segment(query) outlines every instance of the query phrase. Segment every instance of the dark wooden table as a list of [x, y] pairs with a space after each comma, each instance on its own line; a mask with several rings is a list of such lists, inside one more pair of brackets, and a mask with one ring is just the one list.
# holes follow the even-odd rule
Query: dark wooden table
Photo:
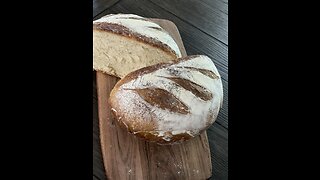
[[[208, 56], [213, 60], [219, 71], [222, 77], [224, 89], [224, 103], [217, 120], [207, 131], [211, 152], [213, 172], [211, 179], [223, 180], [228, 179], [228, 1], [226, 0], [137, 0], [93, 0], [93, 19], [96, 19], [107, 14], [114, 13], [130, 13], [148, 17], [166, 19], [170, 20], [176, 24], [179, 30], [185, 46], [188, 55], [197, 54], [204, 54]], [[93, 85], [93, 173], [93, 179], [106, 180], [100, 147], [96, 88], [95, 74], [94, 72]]]

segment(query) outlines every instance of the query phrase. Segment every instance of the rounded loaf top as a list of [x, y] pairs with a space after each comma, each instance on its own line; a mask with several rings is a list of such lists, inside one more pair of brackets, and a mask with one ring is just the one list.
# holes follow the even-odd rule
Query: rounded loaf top
[[161, 144], [171, 144], [184, 141], [192, 138], [198, 135], [210, 126], [216, 119], [222, 104], [223, 98], [223, 89], [220, 75], [211, 59], [203, 55], [197, 55], [180, 58], [177, 62], [169, 63], [162, 63], [155, 65], [146, 67], [130, 73], [117, 83], [111, 93], [109, 101], [113, 112], [122, 127], [126, 128], [129, 132], [148, 141], [152, 141]]

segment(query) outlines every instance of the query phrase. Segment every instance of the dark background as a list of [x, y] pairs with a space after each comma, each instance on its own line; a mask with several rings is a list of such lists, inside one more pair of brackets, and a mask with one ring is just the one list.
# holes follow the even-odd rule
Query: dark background
[[[1, 161], [3, 165], [2, 176], [13, 178], [18, 177], [36, 179], [91, 179], [93, 173], [97, 175], [93, 179], [104, 178], [97, 134], [92, 134], [92, 126], [94, 131], [97, 127], [94, 120], [91, 125], [92, 111], [90, 110], [95, 86], [91, 90], [92, 77], [92, 4], [95, 10], [93, 16], [113, 12], [135, 13], [143, 16], [163, 18], [171, 20], [178, 26], [188, 54], [206, 54], [213, 59], [224, 79], [225, 96], [224, 109], [219, 115], [219, 119], [210, 129], [210, 144], [213, 157], [213, 179], [250, 179], [287, 179], [291, 176], [300, 179], [318, 179], [319, 145], [318, 114], [319, 90], [318, 86], [319, 78], [318, 53], [319, 31], [317, 27], [318, 5], [296, 1], [281, 2], [234, 1], [200, 0], [170, 1], [122, 0], [110, 8], [106, 9], [114, 0], [98, 0], [96, 4], [89, 1], [52, 1], [45, 3], [36, 1], [4, 2], [3, 20], [2, 37], [3, 45], [1, 67], [2, 96], [1, 139]], [[227, 34], [227, 21], [222, 18], [229, 14], [229, 31]], [[92, 135], [93, 143], [94, 157], [91, 156]], [[229, 74], [226, 64], [229, 60]], [[93, 106], [97, 103], [93, 97]], [[228, 102], [227, 91], [230, 97]]]
[[[146, 17], [168, 19], [175, 23], [179, 30], [188, 55], [199, 54], [203, 54], [209, 56], [213, 61], [217, 67], [222, 77], [224, 92], [224, 101], [223, 106], [215, 123], [207, 131], [211, 152], [213, 172], [211, 179], [225, 180], [228, 179], [228, 0], [186, 0], [182, 1], [176, 0], [93, 0], [93, 20], [108, 14], [115, 13], [131, 13]], [[97, 100], [95, 76], [93, 72], [93, 163], [93, 179], [104, 180], [106, 178], [101, 155], [99, 135], [97, 108]]]

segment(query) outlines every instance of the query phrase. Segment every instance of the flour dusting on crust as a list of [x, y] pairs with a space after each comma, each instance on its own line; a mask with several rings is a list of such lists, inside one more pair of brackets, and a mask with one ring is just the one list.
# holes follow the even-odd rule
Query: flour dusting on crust
[[[155, 125], [150, 129], [146, 129], [146, 131], [152, 131], [157, 136], [166, 141], [170, 141], [174, 136], [184, 134], [192, 137], [196, 136], [215, 121], [222, 103], [223, 97], [223, 91], [221, 78], [213, 62], [206, 56], [200, 55], [183, 58], [179, 61], [168, 66], [164, 66], [161, 68], [156, 70], [139, 76], [119, 86], [114, 97], [121, 106], [120, 111], [129, 117], [121, 120], [127, 120], [127, 124], [130, 124], [131, 128], [137, 131], [141, 131], [141, 129], [135, 129], [143, 127], [143, 124], [147, 124], [149, 123]], [[153, 88], [162, 89], [170, 93], [188, 107], [188, 114], [180, 113], [171, 109], [167, 109], [160, 106], [150, 104], [134, 90], [146, 88], [152, 89]], [[171, 78], [178, 78], [189, 81], [196, 84], [212, 94], [212, 98], [204, 100], [195, 93], [183, 87], [170, 79]], [[204, 73], [206, 71], [215, 74], [215, 76], [210, 76]], [[163, 98], [163, 102], [167, 102], [166, 97], [158, 97]], [[196, 69], [202, 69], [202, 72], [201, 72]]]

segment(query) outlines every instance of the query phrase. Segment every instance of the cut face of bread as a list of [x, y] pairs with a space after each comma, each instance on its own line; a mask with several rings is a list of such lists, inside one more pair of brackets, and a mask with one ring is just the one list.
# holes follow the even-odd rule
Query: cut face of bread
[[130, 14], [119, 14], [115, 15], [108, 15], [100, 19], [93, 22], [93, 69], [122, 78], [130, 72], [141, 68], [159, 63], [172, 61], [181, 56], [179, 48], [173, 39], [165, 30], [155, 23], [146, 18]]
[[113, 112], [122, 126], [132, 133], [148, 141], [153, 141], [159, 144], [170, 144], [187, 140], [198, 135], [210, 126], [216, 119], [223, 100], [223, 90], [220, 76], [216, 68], [211, 59], [206, 56], [198, 55], [200, 56], [191, 56], [179, 59], [176, 63], [164, 63], [146, 67], [130, 73], [117, 83], [111, 93], [109, 101]]

